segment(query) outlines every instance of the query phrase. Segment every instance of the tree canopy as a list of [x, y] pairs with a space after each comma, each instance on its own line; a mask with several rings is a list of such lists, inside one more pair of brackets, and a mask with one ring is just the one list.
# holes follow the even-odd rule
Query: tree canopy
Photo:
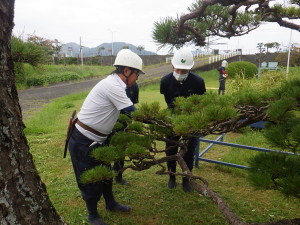
[[198, 0], [188, 8], [189, 13], [175, 18], [169, 17], [163, 18], [159, 21], [155, 22], [152, 36], [155, 42], [158, 44], [160, 48], [168, 46], [175, 47], [179, 47], [185, 43], [189, 42], [198, 46], [206, 46], [206, 38], [210, 36], [215, 36], [227, 38], [244, 35], [257, 28], [264, 22], [271, 22], [276, 23], [283, 27], [289, 28], [295, 30], [300, 31], [300, 24], [296, 22], [300, 17], [300, 0], [291, 0], [285, 5], [280, 4], [280, 1], [276, 0]]
[[16, 63], [28, 63], [36, 67], [38, 64], [44, 64], [52, 60], [52, 56], [58, 56], [61, 48], [61, 43], [57, 39], [51, 40], [47, 39], [34, 35], [30, 35], [25, 40], [21, 37], [12, 36], [11, 43], [13, 61]]

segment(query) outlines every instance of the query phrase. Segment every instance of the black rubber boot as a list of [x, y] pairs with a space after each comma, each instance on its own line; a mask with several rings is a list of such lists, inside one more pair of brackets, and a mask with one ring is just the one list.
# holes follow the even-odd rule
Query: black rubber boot
[[218, 90], [218, 95], [220, 95], [221, 91], [222, 90]]
[[182, 184], [184, 192], [192, 192], [193, 190], [193, 188], [191, 186], [189, 181], [187, 177], [183, 177], [182, 180]]
[[131, 207], [127, 205], [123, 205], [117, 202], [114, 197], [112, 189], [113, 183], [112, 185], [112, 180], [107, 180], [103, 186], [104, 186], [103, 191], [103, 195], [105, 200], [106, 208], [107, 210], [112, 211], [128, 212], [131, 211]]
[[117, 202], [115, 204], [110, 206], [106, 206], [106, 209], [110, 211], [114, 211], [125, 212], [129, 212], [131, 211], [131, 207], [128, 205], [123, 205]]
[[176, 187], [176, 180], [175, 175], [169, 175], [169, 179], [168, 186], [169, 189], [175, 189]]
[[127, 185], [130, 183], [128, 181], [123, 179], [122, 174], [122, 172], [118, 172], [117, 176], [115, 177], [115, 181], [119, 184], [123, 185]]
[[86, 204], [88, 211], [88, 221], [93, 225], [108, 225], [102, 221], [98, 213], [97, 206], [98, 200], [92, 199], [88, 199], [90, 200], [86, 200]]
[[88, 218], [88, 222], [89, 221], [91, 225], [108, 225], [108, 224], [104, 222], [99, 218], [93, 218], [89, 216]]

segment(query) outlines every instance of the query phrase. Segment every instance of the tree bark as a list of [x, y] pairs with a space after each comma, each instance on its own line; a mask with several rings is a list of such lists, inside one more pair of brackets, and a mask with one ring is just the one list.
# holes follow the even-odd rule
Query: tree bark
[[14, 10], [14, 0], [1, 0], [0, 5], [0, 98], [0, 225], [13, 224], [31, 225], [40, 224], [54, 224], [59, 225], [64, 223], [54, 208], [47, 194], [45, 186], [38, 174], [33, 162], [32, 156], [29, 151], [29, 147], [23, 131], [24, 126], [16, 88], [14, 80], [13, 63], [11, 55], [11, 48], [10, 43], [13, 26]]

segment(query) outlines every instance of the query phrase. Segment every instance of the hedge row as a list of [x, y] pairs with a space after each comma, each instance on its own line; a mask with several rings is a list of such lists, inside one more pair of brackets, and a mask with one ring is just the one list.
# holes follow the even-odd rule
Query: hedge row
[[48, 84], [61, 82], [65, 81], [76, 80], [81, 78], [81, 76], [75, 72], [64, 72], [60, 73], [46, 73], [45, 75], [41, 76], [34, 76], [27, 78], [26, 83], [27, 86], [36, 86]]

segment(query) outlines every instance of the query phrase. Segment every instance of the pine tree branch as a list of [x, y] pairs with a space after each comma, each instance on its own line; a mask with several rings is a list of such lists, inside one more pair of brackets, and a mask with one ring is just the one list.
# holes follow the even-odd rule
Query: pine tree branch
[[[156, 40], [158, 43], [165, 45], [169, 44], [174, 46], [193, 41], [196, 45], [201, 46], [206, 45], [206, 37], [213, 35], [227, 38], [244, 35], [259, 27], [262, 22], [271, 22], [276, 23], [283, 27], [289, 28], [300, 32], [300, 25], [296, 22], [300, 17], [298, 8], [300, 3], [294, 0], [295, 10], [288, 10], [288, 7], [284, 7], [272, 6], [270, 5], [272, 1], [266, 0], [203, 0], [198, 2], [197, 6], [191, 12], [181, 16], [177, 24], [172, 27], [176, 35], [171, 37], [165, 37], [163, 43], [160, 42], [160, 40]], [[208, 8], [219, 4], [224, 6], [224, 10], [228, 10], [228, 17], [223, 17], [219, 14], [217, 18], [224, 21], [221, 23], [216, 22], [216, 23], [209, 25], [206, 20], [206, 17], [213, 17], [213, 15], [207, 15]], [[243, 20], [238, 22], [238, 15], [245, 14], [250, 15], [248, 21]], [[197, 28], [202, 22], [208, 26], [205, 32]]]

